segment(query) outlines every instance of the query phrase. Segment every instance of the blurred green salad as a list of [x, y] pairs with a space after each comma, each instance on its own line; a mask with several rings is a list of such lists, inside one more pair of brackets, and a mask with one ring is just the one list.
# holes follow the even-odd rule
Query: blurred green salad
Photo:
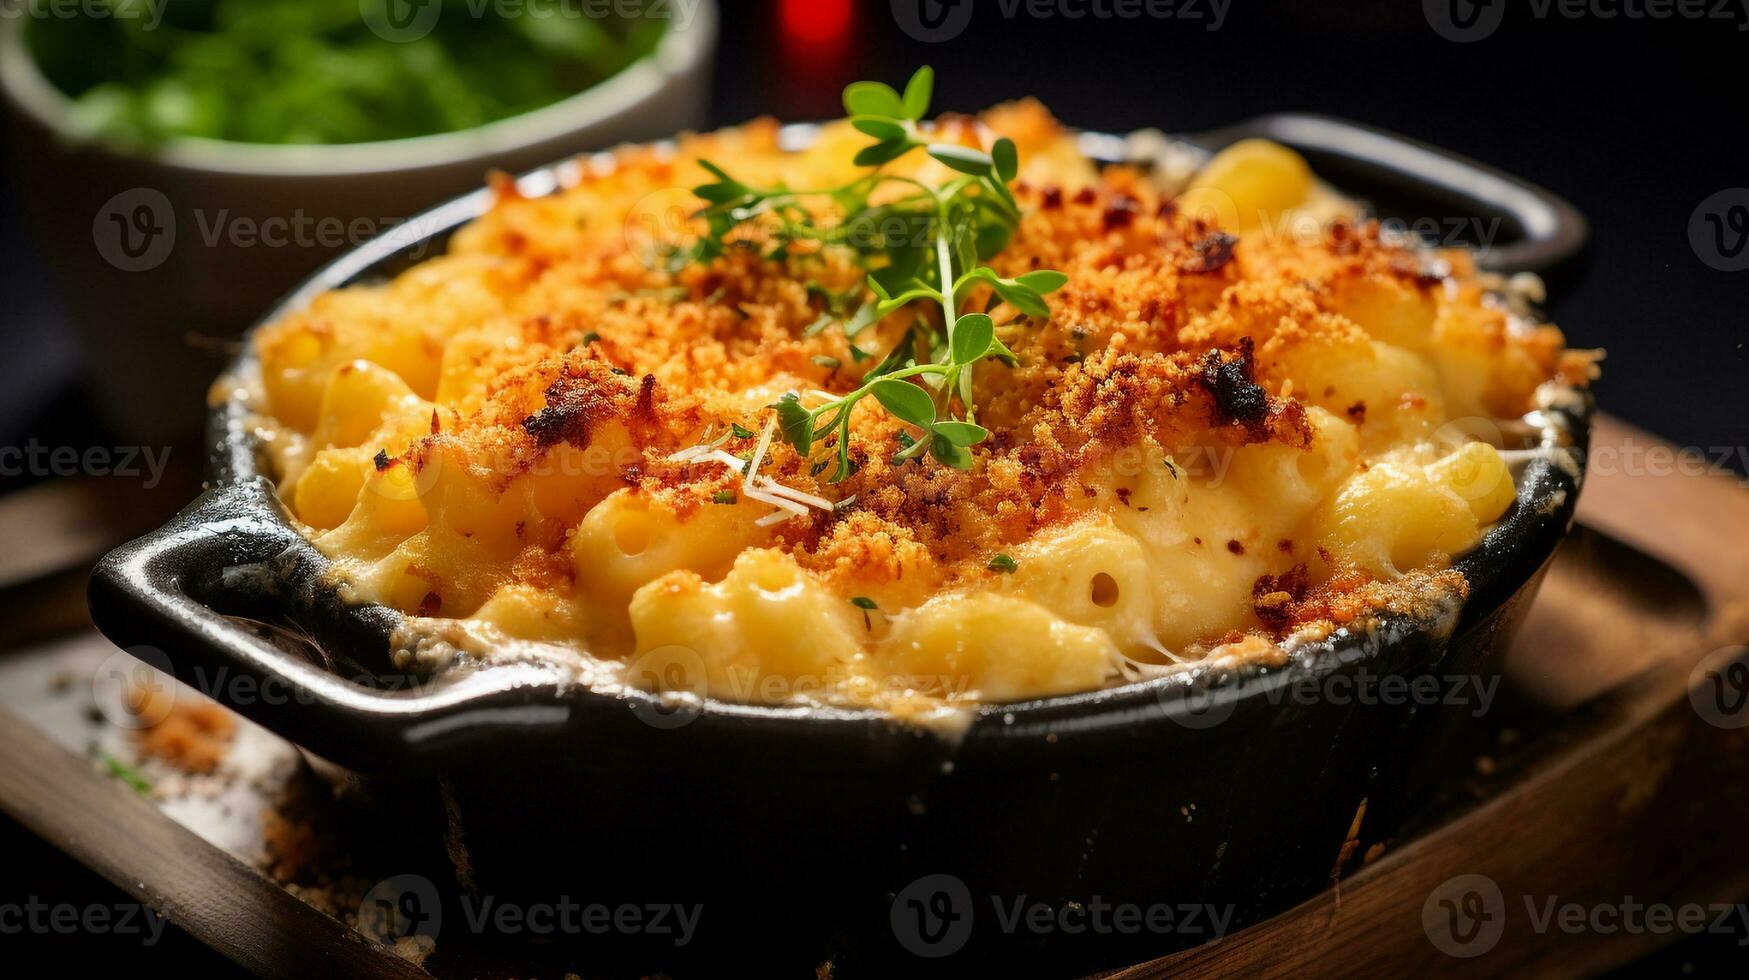
[[159, 20], [139, 15], [148, 6], [135, 0], [91, 0], [83, 17], [31, 19], [26, 39], [45, 76], [73, 99], [73, 129], [89, 137], [138, 146], [186, 136], [271, 144], [335, 144], [403, 138], [464, 129], [536, 109], [582, 91], [619, 72], [654, 49], [668, 21], [658, 16], [626, 16], [640, 7], [576, 0], [167, 0]]

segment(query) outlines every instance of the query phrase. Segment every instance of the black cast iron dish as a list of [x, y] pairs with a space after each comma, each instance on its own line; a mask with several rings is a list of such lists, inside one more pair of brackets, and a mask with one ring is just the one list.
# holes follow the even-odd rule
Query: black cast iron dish
[[[1361, 677], [1485, 677], [1573, 517], [1578, 480], [1545, 457], [1527, 464], [1515, 508], [1460, 565], [1473, 590], [1455, 625], [1397, 620], [1303, 650], [1282, 670], [1203, 671], [1041, 701], [987, 707], [958, 744], [867, 712], [790, 710], [719, 703], [680, 707], [639, 692], [614, 696], [566, 686], [551, 672], [528, 666], [491, 666], [400, 691], [387, 664], [387, 634], [400, 617], [386, 608], [346, 606], [320, 579], [327, 562], [294, 528], [258, 465], [239, 403], [213, 409], [213, 488], [164, 528], [105, 557], [90, 580], [92, 615], [115, 643], [163, 650], [179, 676], [317, 754], [382, 782], [439, 783], [449, 849], [461, 887], [501, 899], [626, 903], [704, 903], [697, 937], [678, 952], [671, 936], [647, 936], [658, 965], [690, 955], [782, 950], [816, 963], [826, 935], [835, 949], [951, 965], [992, 952], [1077, 968], [1155, 954], [1215, 938], [1216, 912], [1229, 932], [1286, 908], [1326, 886], [1362, 803], [1360, 846], [1390, 838], [1415, 800], [1415, 777], [1442, 728], [1476, 708], [1287, 693], [1295, 684], [1335, 693]], [[1492, 268], [1545, 270], [1577, 253], [1587, 233], [1582, 219], [1559, 198], [1482, 166], [1390, 135], [1327, 118], [1276, 115], [1192, 141], [1211, 148], [1258, 134], [1298, 147], [1333, 184], [1366, 198], [1412, 202], [1395, 215], [1497, 215], [1514, 242], [1483, 254]], [[330, 266], [285, 301], [288, 308], [323, 290], [391, 273], [440, 249], [451, 231], [487, 207], [477, 193], [409, 222], [422, 236], [377, 241]], [[1173, 909], [1172, 925], [1131, 932], [1108, 910], [1105, 931], [1092, 927], [1098, 904]], [[1551, 412], [1544, 443], [1584, 451], [1589, 409]], [[1018, 903], [1052, 909], [1042, 928], [1002, 921]], [[524, 179], [532, 192], [554, 184], [552, 171]]]

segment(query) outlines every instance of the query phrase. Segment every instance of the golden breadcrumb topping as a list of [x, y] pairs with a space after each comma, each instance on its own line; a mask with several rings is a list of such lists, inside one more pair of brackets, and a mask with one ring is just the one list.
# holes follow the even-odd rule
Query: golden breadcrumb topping
[[[1285, 222], [1237, 221], [1189, 203], [1216, 191], [1242, 199], [1243, 186], [1186, 193], [1143, 168], [1089, 163], [1037, 102], [936, 122], [935, 140], [983, 145], [1007, 134], [1020, 146], [1022, 220], [992, 265], [1005, 278], [1038, 269], [1061, 270], [1048, 319], [1015, 317], [984, 285], [966, 297], [965, 309], [990, 309], [1016, 364], [979, 364], [974, 388], [978, 423], [991, 431], [967, 470], [928, 457], [894, 462], [914, 430], [867, 399], [854, 410], [851, 453], [856, 471], [830, 483], [833, 435], [806, 459], [780, 439], [766, 450], [759, 474], [834, 507], [755, 528], [748, 522], [771, 511], [739, 494], [745, 475], [711, 458], [675, 454], [726, 434], [729, 455], [752, 456], [772, 414], [766, 406], [794, 390], [807, 402], [852, 391], [920, 317], [940, 317], [915, 303], [847, 339], [833, 298], [858, 292], [865, 271], [842, 249], [794, 249], [768, 258], [757, 228], [709, 263], [676, 259], [701, 229], [690, 187], [711, 179], [695, 162], [710, 157], [749, 182], [819, 185], [849, 173], [856, 132], [829, 126], [807, 151], [785, 152], [771, 120], [578, 163], [562, 192], [524, 199], [507, 177], [495, 181], [496, 204], [455, 236], [447, 253], [388, 283], [340, 290], [262, 330], [262, 412], [273, 432], [283, 490], [324, 550], [348, 562], [365, 595], [427, 617], [475, 616], [491, 600], [527, 590], [574, 598], [585, 613], [541, 607], [552, 634], [625, 658], [650, 646], [626, 594], [590, 605], [603, 589], [580, 555], [588, 515], [612, 494], [673, 518], [660, 534], [735, 537], [725, 552], [656, 569], [654, 594], [692, 595], [722, 579], [746, 549], [775, 551], [849, 608], [863, 643], [878, 650], [905, 614], [938, 596], [1008, 590], [1073, 616], [991, 560], [1025, 553], [1069, 526], [1115, 525], [1147, 546], [1146, 577], [1163, 583], [1149, 637], [1083, 618], [1130, 660], [1160, 659], [1250, 634], [1279, 638], [1312, 623], [1342, 623], [1387, 604], [1379, 583], [1435, 574], [1494, 517], [1453, 504], [1469, 524], [1424, 546], [1364, 541], [1369, 510], [1344, 509], [1344, 487], [1436, 483], [1453, 420], [1513, 420], [1533, 408], [1537, 387], [1555, 379], [1584, 384], [1590, 360], [1567, 351], [1558, 330], [1528, 324], [1489, 298], [1490, 283], [1462, 253], [1432, 253], [1387, 238], [1315, 183], [1301, 194], [1335, 219], [1303, 235]], [[1205, 618], [1175, 598], [1225, 575], [1240, 583], [1229, 605]], [[941, 179], [931, 161], [896, 165], [922, 179]], [[1415, 579], [1461, 594], [1461, 575]], [[718, 514], [745, 515], [723, 532]]]

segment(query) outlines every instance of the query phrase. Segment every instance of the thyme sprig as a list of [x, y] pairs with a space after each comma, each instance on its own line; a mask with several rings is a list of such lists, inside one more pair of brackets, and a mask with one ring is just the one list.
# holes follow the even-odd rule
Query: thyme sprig
[[[960, 311], [969, 294], [985, 285], [1017, 314], [1003, 325], [1050, 316], [1044, 297], [1064, 285], [1065, 275], [1044, 269], [1005, 279], [984, 263], [1007, 245], [1020, 221], [1020, 210], [1008, 185], [1018, 173], [1018, 154], [1012, 139], [999, 138], [988, 152], [955, 144], [927, 142], [919, 128], [933, 97], [934, 72], [926, 65], [913, 75], [901, 93], [881, 82], [856, 82], [847, 87], [842, 98], [852, 126], [876, 141], [858, 151], [853, 162], [869, 171], [840, 186], [815, 190], [752, 187], [705, 159], [699, 162], [716, 180], [694, 189], [708, 205], [701, 213], [708, 230], [695, 249], [693, 258], [706, 261], [745, 241], [733, 238], [738, 228], [757, 219], [768, 223], [775, 240], [765, 257], [786, 260], [795, 243], [852, 249], [868, 273], [863, 301], [840, 324], [848, 340], [882, 317], [921, 302], [940, 307], [940, 329], [921, 316], [853, 391], [810, 408], [792, 390], [774, 403], [782, 438], [806, 458], [817, 444], [833, 441], [838, 463], [829, 481], [840, 482], [856, 470], [850, 451], [850, 424], [853, 407], [870, 395], [891, 415], [921, 431], [901, 434], [897, 463], [929, 453], [944, 464], [962, 469], [971, 467], [970, 447], [986, 440], [990, 432], [977, 424], [972, 382], [977, 365], [988, 358], [1015, 365], [1014, 353], [996, 337], [997, 325], [987, 311]], [[937, 186], [883, 170], [886, 165], [920, 148], [958, 175]], [[846, 217], [836, 225], [821, 225], [801, 202], [811, 198], [829, 198]], [[905, 193], [879, 204], [870, 204], [871, 194], [885, 186], [903, 186]]]

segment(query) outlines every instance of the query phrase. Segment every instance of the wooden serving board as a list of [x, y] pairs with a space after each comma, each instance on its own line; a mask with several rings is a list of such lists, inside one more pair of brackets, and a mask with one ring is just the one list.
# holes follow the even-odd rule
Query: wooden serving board
[[[1613, 419], [1598, 422], [1576, 531], [1560, 550], [1508, 664], [1498, 700], [1443, 781], [1439, 801], [1417, 831], [1375, 853], [1350, 857], [1336, 886], [1275, 918], [1209, 945], [1102, 975], [1126, 980], [1181, 975], [1557, 975], [1590, 973], [1642, 957], [1681, 932], [1541, 926], [1538, 919], [1550, 906], [1703, 905], [1738, 902], [1749, 895], [1749, 855], [1739, 845], [1749, 812], [1749, 708], [1737, 695], [1749, 692], [1749, 631], [1749, 496], [1735, 477], [1685, 474], [1658, 461], [1675, 459], [1668, 444]], [[530, 963], [530, 950], [447, 949], [442, 938], [422, 969], [372, 944], [137, 794], [26, 721], [0, 709], [0, 809], [239, 964], [266, 976], [543, 976], [575, 971], [575, 963]], [[0, 648], [8, 651], [82, 631], [79, 566], [96, 557], [56, 540], [46, 545], [67, 573], [20, 580], [0, 564]], [[41, 496], [0, 502], [0, 527], [30, 522]], [[29, 553], [33, 575], [51, 559]], [[8, 654], [0, 652], [0, 685], [7, 678]]]

